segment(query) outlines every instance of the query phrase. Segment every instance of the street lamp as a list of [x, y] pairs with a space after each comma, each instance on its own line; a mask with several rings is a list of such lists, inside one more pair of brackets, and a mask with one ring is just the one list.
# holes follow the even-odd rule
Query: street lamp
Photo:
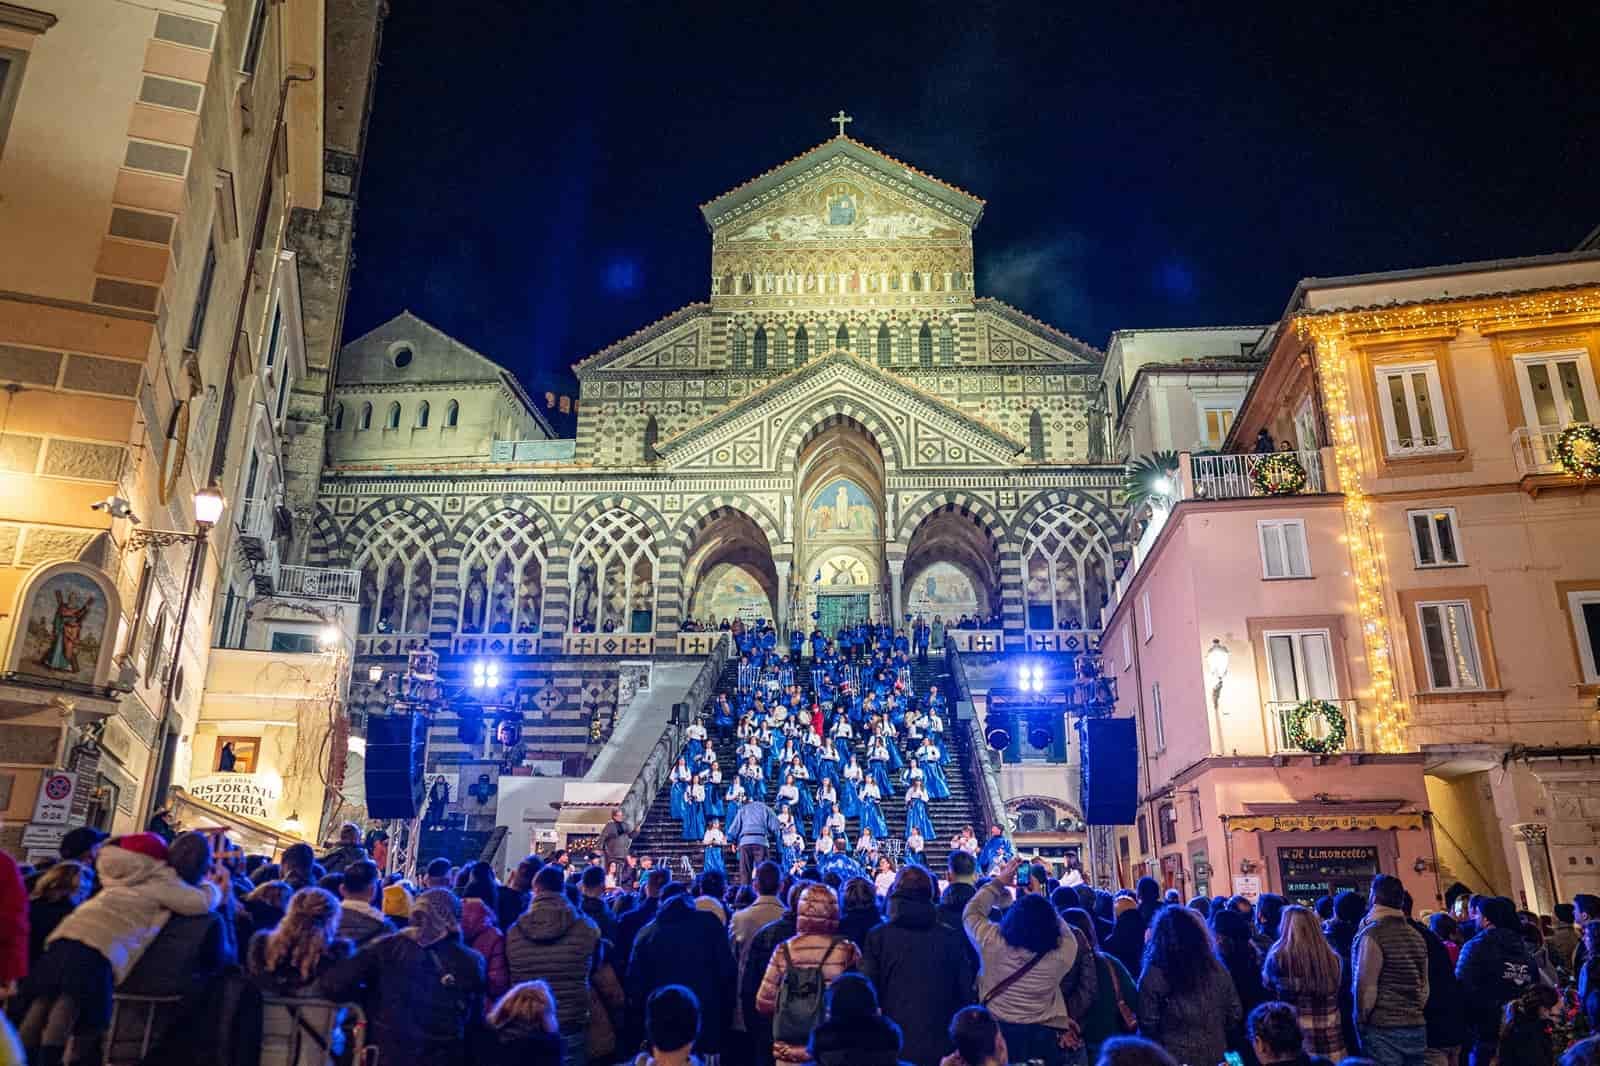
[[[189, 543], [190, 550], [187, 572], [176, 620], [173, 655], [162, 683], [160, 717], [157, 736], [151, 751], [158, 753], [164, 751], [170, 731], [169, 725], [177, 677], [181, 663], [182, 646], [194, 590], [197, 585], [203, 547], [211, 530], [221, 518], [226, 502], [215, 482], [196, 492], [192, 500], [195, 526], [192, 532], [141, 529], [137, 528], [130, 533], [129, 546], [135, 549], [164, 548], [180, 543]], [[171, 777], [171, 764], [159, 765], [148, 809], [158, 810]]]
[[1210, 647], [1205, 654], [1207, 672], [1214, 682], [1212, 692], [1214, 710], [1218, 709], [1222, 687], [1229, 668], [1231, 652], [1218, 638], [1214, 638]]

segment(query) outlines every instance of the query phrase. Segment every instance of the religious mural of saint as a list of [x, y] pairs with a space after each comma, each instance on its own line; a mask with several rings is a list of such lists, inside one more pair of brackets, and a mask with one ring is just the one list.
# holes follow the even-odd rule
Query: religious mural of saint
[[842, 189], [829, 196], [828, 203], [828, 225], [833, 226], [849, 226], [854, 224], [856, 220], [856, 202], [855, 195], [846, 189]]

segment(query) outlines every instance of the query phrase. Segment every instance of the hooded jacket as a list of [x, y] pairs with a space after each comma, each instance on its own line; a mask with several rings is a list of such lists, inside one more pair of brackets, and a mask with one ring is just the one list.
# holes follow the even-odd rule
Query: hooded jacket
[[964, 936], [940, 922], [936, 906], [926, 900], [893, 894], [888, 901], [889, 921], [872, 929], [866, 936], [862, 971], [874, 984], [882, 1013], [897, 1022], [905, 1035], [901, 1056], [918, 1066], [936, 1066], [952, 1048], [946, 1033], [951, 1017], [963, 1007], [975, 1003], [975, 967]]
[[[825, 884], [811, 884], [804, 889], [796, 914], [796, 934], [785, 941], [771, 956], [756, 997], [756, 1009], [770, 1019], [776, 1012], [779, 991], [790, 962], [797, 967], [821, 967], [825, 985], [846, 971], [858, 968], [861, 953], [853, 942], [838, 937], [839, 909], [835, 892]], [[807, 1048], [773, 1040], [773, 1058], [783, 1062], [811, 1062]]]
[[461, 931], [465, 944], [484, 958], [486, 969], [488, 994], [491, 1000], [497, 1000], [510, 986], [509, 969], [507, 961], [504, 936], [495, 926], [488, 905], [480, 899], [469, 898], [462, 901]]
[[1502, 1007], [1538, 982], [1538, 971], [1519, 931], [1511, 928], [1490, 927], [1463, 945], [1456, 969], [1466, 1011], [1478, 1041], [1494, 1041], [1498, 1039]]
[[358, 947], [378, 937], [396, 931], [395, 925], [376, 908], [367, 903], [348, 899], [342, 901], [338, 923], [338, 935], [351, 941]]
[[220, 889], [209, 881], [189, 886], [170, 865], [149, 856], [109, 844], [100, 851], [96, 865], [103, 890], [76, 908], [60, 922], [46, 943], [68, 938], [94, 948], [110, 962], [116, 983], [121, 984], [172, 914], [202, 915], [218, 907], [221, 899]]
[[595, 922], [580, 914], [563, 895], [537, 896], [505, 936], [505, 948], [512, 984], [541, 978], [548, 983], [556, 1001], [560, 1033], [569, 1036], [585, 1032], [590, 1015], [590, 976], [600, 935]]
[[655, 990], [678, 983], [692, 989], [700, 1004], [701, 1027], [694, 1051], [708, 1056], [722, 1053], [724, 1037], [732, 1019], [735, 965], [729, 941], [718, 918], [697, 908], [686, 895], [678, 895], [661, 904], [654, 920], [642, 930], [635, 942], [626, 980], [627, 1018], [625, 1028], [629, 1040], [643, 1036], [645, 1002]]
[[901, 1059], [902, 1032], [890, 1018], [875, 1016], [840, 1021], [830, 1020], [819, 1025], [813, 1032], [810, 1046], [814, 1061], [820, 1066], [910, 1066]]

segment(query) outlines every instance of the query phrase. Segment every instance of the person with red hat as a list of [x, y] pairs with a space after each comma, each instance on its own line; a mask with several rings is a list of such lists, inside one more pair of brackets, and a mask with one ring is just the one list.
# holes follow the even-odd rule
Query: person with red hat
[[114, 987], [124, 979], [172, 914], [201, 915], [219, 906], [222, 891], [213, 879], [190, 886], [168, 862], [167, 842], [154, 833], [136, 833], [113, 839], [101, 850], [96, 864], [103, 890], [65, 917], [48, 939], [36, 973], [30, 977], [30, 1001], [20, 1034], [32, 1062], [45, 1066], [60, 1064], [69, 1038], [77, 1034], [80, 1045], [96, 1042], [110, 1022]]

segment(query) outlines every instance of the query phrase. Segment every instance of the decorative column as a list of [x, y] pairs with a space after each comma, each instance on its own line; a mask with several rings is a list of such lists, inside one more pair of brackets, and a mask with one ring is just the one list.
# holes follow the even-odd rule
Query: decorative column
[[1548, 848], [1548, 824], [1527, 822], [1511, 824], [1516, 846], [1516, 852], [1522, 878], [1533, 898], [1523, 900], [1524, 908], [1542, 914], [1551, 913], [1557, 898]]
[[777, 576], [776, 625], [780, 644], [786, 643], [790, 634], [789, 588], [792, 563], [788, 560], [779, 560], [774, 563]]
[[904, 614], [902, 603], [902, 587], [904, 567], [904, 559], [889, 559], [888, 564], [890, 576], [892, 612], [891, 624], [897, 629], [903, 624]]

